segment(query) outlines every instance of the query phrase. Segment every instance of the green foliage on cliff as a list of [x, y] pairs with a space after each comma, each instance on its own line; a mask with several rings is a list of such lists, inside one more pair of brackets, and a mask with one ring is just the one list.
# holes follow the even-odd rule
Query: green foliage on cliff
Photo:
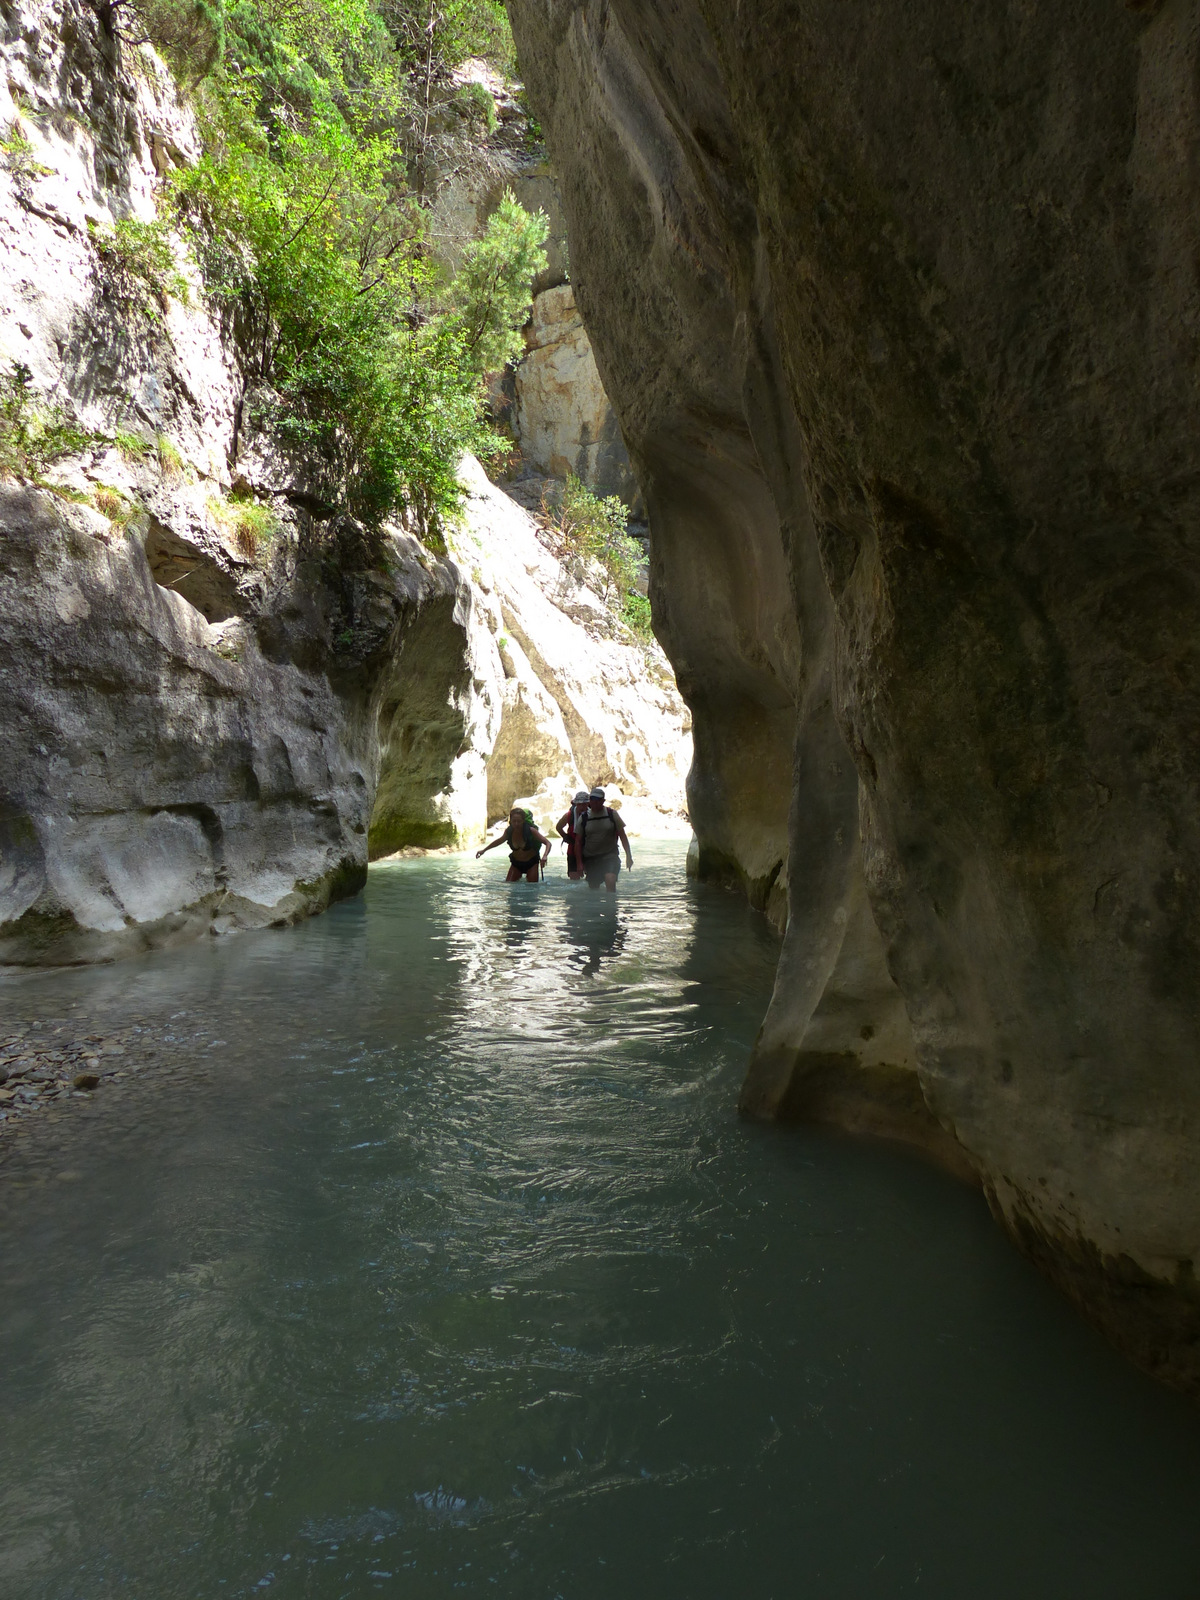
[[171, 296], [186, 303], [189, 297], [188, 281], [179, 270], [167, 228], [161, 220], [146, 222], [133, 218], [121, 218], [111, 225], [97, 225], [89, 221], [89, 235], [106, 270], [111, 288], [118, 298], [131, 305], [136, 305], [151, 316], [156, 316]]
[[545, 213], [527, 214], [508, 190], [489, 221], [483, 238], [467, 246], [448, 298], [458, 314], [462, 325], [464, 353], [472, 366], [481, 374], [502, 369], [521, 354], [523, 347], [521, 329], [529, 314], [531, 282], [548, 264], [543, 247], [549, 230]]
[[453, 106], [466, 95], [476, 124], [487, 89], [454, 80], [455, 68], [476, 52], [503, 63], [512, 54], [507, 19], [497, 0], [241, 0], [222, 6], [210, 0], [127, 0], [184, 82], [198, 80], [194, 98], [205, 146], [200, 164], [172, 177], [168, 207], [188, 235], [210, 299], [222, 310], [240, 351], [249, 394], [285, 440], [303, 451], [328, 506], [343, 506], [373, 527], [396, 512], [435, 548], [462, 498], [455, 467], [464, 449], [490, 455], [499, 443], [483, 423], [483, 376], [519, 354], [533, 278], [544, 266], [545, 218], [528, 216], [509, 194], [479, 242], [467, 249], [459, 276], [450, 282], [435, 264], [428, 223], [449, 124], [461, 144], [464, 118]]
[[644, 558], [641, 544], [628, 534], [628, 509], [618, 496], [598, 497], [576, 475], [569, 475], [559, 506], [552, 513], [551, 523], [559, 556], [585, 577], [589, 563], [600, 567], [601, 597], [610, 603], [638, 638], [646, 642], [653, 638], [649, 600], [635, 589]]
[[55, 404], [37, 396], [31, 370], [21, 362], [10, 365], [0, 376], [0, 474], [38, 481], [48, 468], [63, 458], [80, 453], [94, 443], [94, 436], [79, 427]]

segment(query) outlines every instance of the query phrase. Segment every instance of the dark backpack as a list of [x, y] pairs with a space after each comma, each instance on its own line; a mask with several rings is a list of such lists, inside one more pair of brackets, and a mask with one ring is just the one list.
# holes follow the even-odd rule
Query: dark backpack
[[[579, 855], [583, 853], [587, 822], [592, 815], [589, 808], [584, 814], [580, 821], [577, 832]], [[618, 821], [613, 810], [606, 806], [601, 814], [614, 822], [614, 836], [613, 841], [614, 849], [618, 847], [619, 840], [615, 830]]]

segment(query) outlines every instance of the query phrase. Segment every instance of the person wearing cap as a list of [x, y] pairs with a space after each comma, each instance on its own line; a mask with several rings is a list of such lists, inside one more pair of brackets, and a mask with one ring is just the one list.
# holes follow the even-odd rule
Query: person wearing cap
[[632, 869], [632, 855], [623, 823], [615, 811], [605, 806], [605, 790], [594, 786], [588, 797], [588, 808], [578, 824], [578, 856], [590, 888], [598, 889], [602, 882], [610, 893], [615, 891], [620, 869], [619, 846], [624, 848], [627, 869]]
[[577, 881], [583, 876], [583, 869], [577, 856], [578, 825], [583, 815], [587, 812], [589, 800], [588, 790], [581, 790], [576, 792], [570, 808], [556, 823], [556, 830], [565, 843], [567, 851], [567, 871], [569, 879]]

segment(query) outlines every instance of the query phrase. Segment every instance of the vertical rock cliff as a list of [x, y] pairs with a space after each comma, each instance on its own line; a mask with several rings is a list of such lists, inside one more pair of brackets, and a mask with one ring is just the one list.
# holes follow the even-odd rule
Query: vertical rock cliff
[[[90, 5], [25, 0], [5, 10], [0, 99], [0, 376], [4, 384], [4, 446], [49, 426], [65, 444], [54, 461], [0, 459], [0, 962], [28, 964], [107, 960], [202, 935], [294, 921], [363, 886], [368, 859], [404, 846], [462, 846], [482, 840], [504, 772], [504, 742], [543, 750], [520, 774], [556, 817], [578, 783], [618, 777], [627, 792], [677, 820], [688, 753], [686, 714], [659, 654], [597, 633], [612, 617], [539, 546], [531, 520], [464, 461], [470, 485], [461, 559], [438, 558], [397, 525], [373, 534], [311, 493], [310, 465], [253, 418], [230, 329], [214, 317], [179, 239], [170, 289], [152, 289], [113, 260], [113, 224], [154, 222], [156, 189], [167, 169], [198, 159], [196, 125], [154, 52], [118, 42]], [[510, 616], [526, 652], [511, 672], [501, 647]], [[510, 725], [514, 704], [533, 705], [531, 741], [517, 740]], [[552, 655], [567, 637], [570, 671], [557, 671]], [[536, 591], [540, 575], [557, 599], [575, 618]]]
[[812, 1116], [911, 1140], [974, 1167], [1010, 1232], [1127, 1351], [1171, 1382], [1200, 1383], [1197, 1016], [1196, 628], [1198, 200], [1193, 166], [1200, 39], [1190, 4], [952, 8], [926, 0], [899, 9], [868, 0], [747, 1], [734, 8], [692, 0], [513, 0], [518, 46], [561, 182], [576, 295], [648, 501], [656, 621], [695, 716], [696, 760], [690, 791], [702, 872], [740, 879], [759, 904], [788, 889], [788, 925], [776, 990], [743, 1097], [748, 1111]]

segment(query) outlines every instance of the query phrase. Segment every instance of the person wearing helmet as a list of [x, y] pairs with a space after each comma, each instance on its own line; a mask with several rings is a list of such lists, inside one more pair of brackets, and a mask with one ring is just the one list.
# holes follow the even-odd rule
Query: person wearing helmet
[[[475, 853], [477, 858], [501, 844], [510, 845], [510, 867], [506, 877], [506, 882], [517, 882], [523, 877], [530, 882], [538, 882], [540, 869], [549, 855], [550, 841], [534, 826], [531, 814], [515, 806], [510, 812], [508, 825], [502, 835]], [[546, 847], [539, 857], [539, 845]]]
[[555, 823], [556, 830], [565, 843], [567, 854], [567, 872], [569, 879], [577, 881], [584, 875], [577, 851], [579, 822], [588, 809], [589, 797], [587, 790], [576, 791], [570, 809]]
[[590, 888], [598, 889], [602, 882], [610, 893], [615, 892], [620, 869], [619, 846], [624, 848], [627, 869], [632, 869], [632, 855], [623, 823], [616, 811], [605, 806], [605, 790], [596, 786], [590, 791], [588, 809], [580, 821], [578, 829], [578, 856]]

